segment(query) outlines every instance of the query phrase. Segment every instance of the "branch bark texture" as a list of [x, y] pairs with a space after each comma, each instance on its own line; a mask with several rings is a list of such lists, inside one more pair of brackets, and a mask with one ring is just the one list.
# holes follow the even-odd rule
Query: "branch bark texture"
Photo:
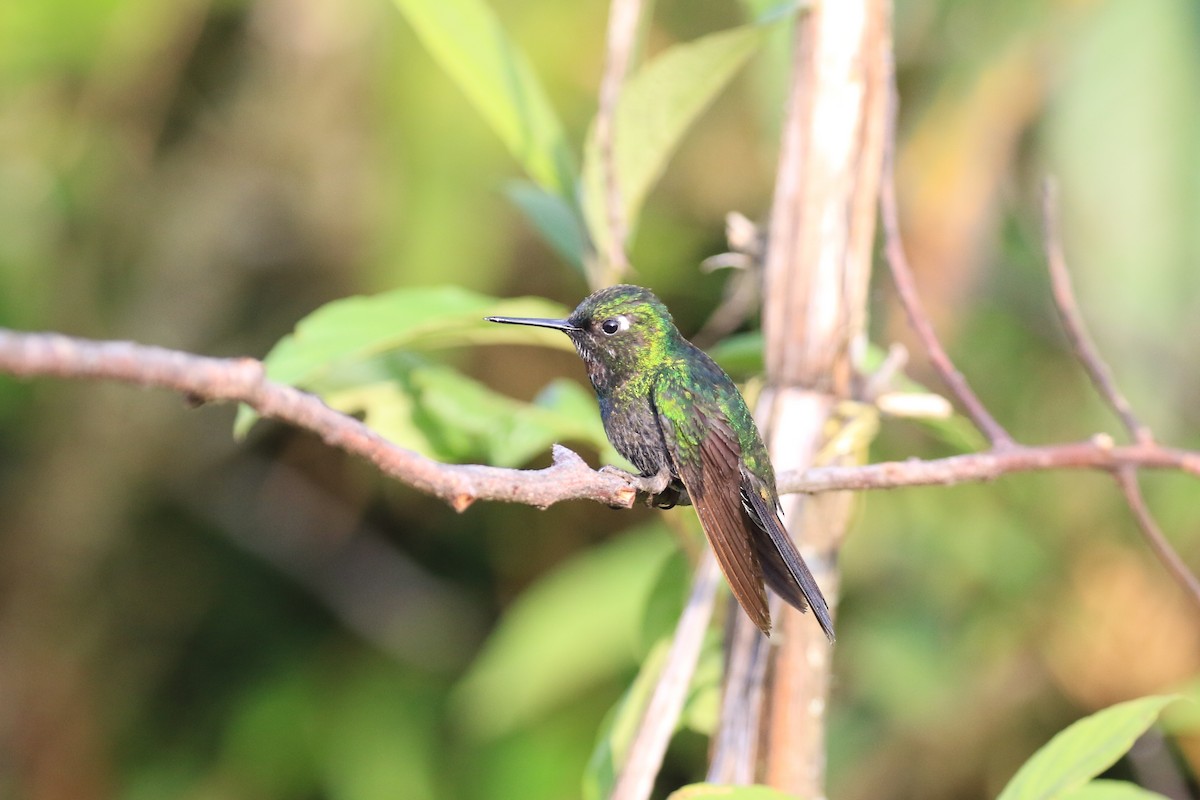
[[588, 498], [613, 506], [630, 507], [636, 498], [636, 488], [619, 475], [592, 470], [576, 453], [556, 445], [553, 465], [542, 470], [518, 470], [476, 465], [446, 465], [392, 444], [355, 419], [330, 408], [316, 396], [265, 378], [263, 365], [255, 359], [217, 359], [128, 342], [83, 340], [50, 333], [21, 333], [0, 329], [0, 371], [19, 377], [47, 376], [116, 380], [137, 385], [168, 389], [202, 401], [235, 401], [247, 404], [264, 417], [280, 420], [315, 433], [328, 444], [364, 458], [386, 474], [445, 501], [460, 512], [479, 499], [519, 503], [544, 508], [563, 500]]

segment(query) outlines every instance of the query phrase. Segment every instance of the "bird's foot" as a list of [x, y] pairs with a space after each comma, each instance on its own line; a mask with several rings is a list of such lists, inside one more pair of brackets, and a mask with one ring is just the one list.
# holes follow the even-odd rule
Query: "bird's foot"
[[673, 507], [680, 502], [682, 491], [672, 486], [672, 478], [669, 469], [665, 468], [653, 475], [635, 475], [613, 466], [603, 466], [600, 471], [604, 473], [618, 475], [629, 482], [640, 494], [646, 495], [646, 502], [649, 506], [665, 509]]

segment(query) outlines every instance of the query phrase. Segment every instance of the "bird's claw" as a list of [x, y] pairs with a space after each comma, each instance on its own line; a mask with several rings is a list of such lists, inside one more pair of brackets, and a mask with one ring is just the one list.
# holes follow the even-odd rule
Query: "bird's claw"
[[647, 476], [643, 475], [635, 475], [613, 466], [605, 466], [600, 469], [601, 473], [617, 475], [625, 480], [641, 494], [645, 495], [647, 505], [663, 509], [671, 508], [678, 503], [681, 493], [671, 488], [671, 476], [669, 470], [663, 470], [656, 474]]

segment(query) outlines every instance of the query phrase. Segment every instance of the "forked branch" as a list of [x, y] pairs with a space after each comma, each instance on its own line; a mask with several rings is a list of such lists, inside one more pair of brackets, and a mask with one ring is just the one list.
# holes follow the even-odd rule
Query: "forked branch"
[[970, 418], [996, 450], [1014, 446], [1014, 440], [985, 407], [971, 388], [963, 374], [956, 368], [942, 345], [917, 291], [901, 234], [895, 180], [896, 131], [899, 101], [895, 80], [894, 62], [889, 51], [887, 60], [889, 95], [889, 133], [885, 136], [880, 187], [880, 219], [884, 237], [886, 259], [900, 301], [908, 320], [939, 376], [963, 406]]
[[[1119, 418], [1134, 444], [1153, 445], [1154, 439], [1150, 430], [1137, 416], [1116, 383], [1111, 370], [1102, 358], [1087, 329], [1075, 297], [1067, 265], [1058, 220], [1057, 185], [1051, 178], [1046, 180], [1043, 191], [1043, 238], [1054, 303], [1067, 336], [1075, 354], [1089, 376], [1096, 390]], [[1126, 464], [1112, 472], [1132, 512], [1140, 532], [1152, 551], [1195, 604], [1200, 608], [1200, 582], [1166, 538], [1145, 501], [1134, 464]]]

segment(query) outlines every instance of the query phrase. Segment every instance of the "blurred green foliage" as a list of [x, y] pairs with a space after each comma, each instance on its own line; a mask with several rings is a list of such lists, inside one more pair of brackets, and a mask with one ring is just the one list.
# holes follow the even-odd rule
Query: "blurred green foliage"
[[[604, 3], [271, 0], [50, 0], [0, 3], [0, 326], [133, 340], [213, 354], [267, 355], [273, 373], [318, 392], [410, 446], [444, 459], [545, 464], [550, 441], [564, 440], [594, 460], [610, 460], [577, 360], [561, 337], [483, 326], [484, 313], [560, 314], [586, 293], [589, 136], [603, 54]], [[0, 380], [0, 796], [18, 798], [558, 798], [598, 794], [686, 587], [686, 562], [664, 527], [691, 513], [477, 505], [461, 516], [292, 431], [263, 423], [234, 443], [226, 410], [186, 411], [175, 398], [113, 386]], [[960, 0], [905, 0], [894, 10], [902, 107], [899, 178], [907, 241], [924, 296], [957, 361], [1001, 421], [1024, 442], [1062, 441], [1116, 428], [1057, 333], [1041, 263], [1036, 197], [1043, 173], [1060, 176], [1067, 249], [1086, 314], [1121, 383], [1162, 440], [1200, 448], [1200, 379], [1193, 344], [1200, 339], [1200, 11], [1186, 0], [985, 3]], [[844, 553], [829, 773], [832, 797], [995, 798], [1031, 754], [1075, 718], [1122, 700], [1170, 691], [1197, 692], [1200, 645], [1194, 614], [1137, 538], [1116, 490], [1102, 475], [1015, 476], [997, 484], [866, 496]], [[697, 74], [693, 100], [668, 112], [653, 158], [631, 167], [642, 209], [631, 246], [637, 279], [664, 296], [686, 334], [698, 330], [719, 303], [727, 277], [695, 266], [722, 249], [725, 212], [762, 216], [770, 203], [789, 21], [754, 29], [775, 3], [657, 4], [646, 34], [646, 63]], [[1197, 774], [1200, 721], [1179, 702], [1164, 714], [1175, 749], [1125, 759], [1104, 774], [1162, 791]], [[1193, 479], [1145, 475], [1147, 498], [1187, 561], [1200, 565], [1200, 511]], [[886, 419], [873, 459], [954, 453], [961, 435]], [[710, 724], [718, 648], [712, 640], [684, 724], [702, 734]], [[683, 743], [670, 752], [662, 796], [703, 774], [703, 749]], [[753, 318], [716, 350], [744, 378], [758, 366]], [[881, 282], [872, 303], [873, 337], [880, 345], [909, 337]], [[1133, 796], [1124, 783], [1088, 782], [1088, 797]], [[632, 91], [632, 126], [663, 99]], [[532, 103], [529, 117], [514, 117], [511, 92]], [[911, 377], [935, 385], [918, 357]]]

